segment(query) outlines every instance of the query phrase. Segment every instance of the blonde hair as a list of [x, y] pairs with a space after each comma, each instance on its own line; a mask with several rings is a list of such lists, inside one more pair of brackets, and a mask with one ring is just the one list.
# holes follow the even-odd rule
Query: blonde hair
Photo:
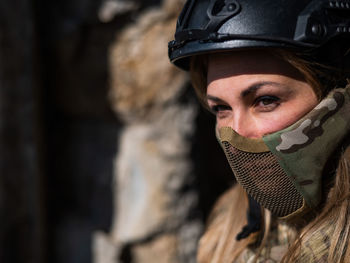
[[208, 262], [212, 263], [227, 262], [232, 262], [232, 259], [237, 258], [242, 251], [249, 245], [255, 242], [257, 234], [251, 235], [247, 238], [237, 241], [236, 237], [239, 232], [247, 222], [246, 217], [246, 213], [248, 206], [248, 200], [245, 191], [238, 185], [233, 187], [219, 199], [214, 208], [208, 221], [208, 227], [204, 235], [200, 240], [197, 258], [198, 262]]
[[[320, 213], [308, 222], [298, 229], [297, 237], [288, 249], [281, 262], [285, 263], [306, 262], [315, 262], [313, 256], [306, 247], [320, 240], [330, 245], [316, 247], [314, 252], [327, 256], [327, 262], [336, 263], [344, 262], [345, 258], [350, 258], [350, 152], [349, 148], [340, 158], [333, 186], [325, 185], [325, 193], [329, 192], [325, 199], [325, 204]], [[236, 241], [236, 236], [246, 223], [246, 212], [248, 208], [248, 203], [245, 191], [239, 186], [235, 186], [221, 197], [215, 206], [209, 219], [207, 229], [200, 241], [197, 258], [199, 263], [233, 262], [238, 259], [243, 250], [260, 242], [260, 246], [256, 250], [256, 261], [269, 235], [270, 222], [269, 213], [264, 214], [265, 222], [261, 233], [255, 233], [240, 241]], [[290, 52], [283, 50], [274, 50], [270, 53], [284, 60], [297, 69], [304, 76], [305, 80], [314, 90], [320, 101], [328, 91], [323, 87], [330, 83], [335, 83], [339, 81], [328, 75], [328, 68], [314, 62], [310, 62]], [[207, 55], [192, 57], [190, 73], [193, 85], [201, 103], [207, 108], [206, 94], [208, 59]]]

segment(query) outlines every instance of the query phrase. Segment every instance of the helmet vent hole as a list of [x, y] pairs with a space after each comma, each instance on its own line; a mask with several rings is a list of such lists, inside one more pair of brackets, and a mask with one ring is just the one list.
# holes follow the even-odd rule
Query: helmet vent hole
[[221, 12], [225, 6], [225, 0], [217, 0], [214, 5], [212, 11], [212, 15], [215, 16]]

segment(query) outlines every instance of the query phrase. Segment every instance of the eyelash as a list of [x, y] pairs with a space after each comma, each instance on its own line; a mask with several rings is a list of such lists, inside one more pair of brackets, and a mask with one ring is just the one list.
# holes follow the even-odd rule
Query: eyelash
[[[280, 98], [279, 98], [275, 96], [265, 95], [266, 96], [261, 96], [255, 99], [253, 103], [254, 106], [257, 107], [262, 107], [267, 109], [267, 110], [273, 106], [278, 106], [279, 104]], [[227, 111], [225, 110], [230, 110], [231, 108], [230, 106], [222, 104], [218, 104], [210, 107], [211, 111], [215, 114], [217, 114], [220, 112]], [[263, 103], [265, 100], [265, 102], [267, 101], [268, 103], [263, 105], [259, 105], [259, 103]]]
[[210, 107], [211, 111], [215, 114], [217, 114], [217, 113], [222, 111], [229, 110], [232, 108], [226, 105], [217, 104], [219, 105], [214, 105]]
[[[265, 95], [267, 96], [262, 96], [255, 99], [254, 104], [257, 107], [262, 107], [268, 109], [272, 107], [275, 107], [279, 105], [280, 100], [281, 99], [275, 96]], [[259, 105], [259, 103], [263, 103], [263, 105]], [[267, 102], [267, 104], [264, 104], [264, 102]]]

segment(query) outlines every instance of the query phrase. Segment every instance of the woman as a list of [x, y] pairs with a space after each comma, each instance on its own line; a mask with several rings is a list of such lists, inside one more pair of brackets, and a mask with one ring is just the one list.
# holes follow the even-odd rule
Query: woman
[[350, 24], [350, 3], [346, 1], [306, 0], [290, 1], [264, 0], [189, 0], [179, 18], [174, 41], [169, 43], [169, 57], [174, 64], [183, 69], [190, 70], [194, 86], [200, 99], [217, 117], [216, 134], [239, 184], [223, 195], [214, 208], [206, 230], [199, 244], [198, 262], [350, 262], [350, 149], [348, 141], [350, 130], [350, 87], [346, 84], [349, 76]]

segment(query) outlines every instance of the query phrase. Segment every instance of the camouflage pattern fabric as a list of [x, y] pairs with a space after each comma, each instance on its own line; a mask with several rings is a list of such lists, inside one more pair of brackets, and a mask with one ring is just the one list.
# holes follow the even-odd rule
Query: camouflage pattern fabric
[[256, 262], [255, 259], [256, 255], [259, 249], [257, 248], [248, 248], [244, 250], [239, 258], [234, 263], [278, 263], [282, 258], [287, 251], [290, 244], [294, 240], [296, 236], [296, 232], [294, 229], [283, 223], [276, 224], [276, 220], [275, 223], [271, 230], [271, 231], [268, 237], [267, 242], [261, 251]]
[[[279, 263], [287, 251], [290, 245], [296, 238], [298, 234], [296, 230], [285, 223], [280, 221], [278, 224], [276, 220], [272, 228], [265, 245], [262, 249], [256, 261], [255, 260], [256, 254], [260, 252], [258, 248], [248, 248], [244, 250], [239, 258], [234, 263]], [[328, 258], [328, 251], [330, 246], [329, 241], [333, 228], [331, 225], [327, 230], [322, 232], [320, 231], [316, 233], [306, 242], [301, 245], [301, 252], [295, 263], [328, 263], [327, 256]]]
[[298, 263], [316, 263], [314, 262], [321, 263], [328, 263], [328, 253], [330, 246], [330, 242], [329, 242], [332, 230], [333, 230], [333, 226], [329, 226], [329, 228], [325, 231], [319, 231], [306, 242], [302, 245], [301, 249], [301, 253], [299, 259], [295, 262]]
[[344, 89], [335, 89], [310, 112], [305, 116], [294, 124], [287, 128], [278, 132], [264, 136], [263, 140], [273, 154], [276, 156], [279, 163], [286, 173], [291, 179], [294, 185], [304, 198], [308, 206], [312, 208], [316, 207], [319, 203], [321, 198], [321, 186], [322, 172], [328, 159], [337, 148], [350, 129], [350, 84]]

